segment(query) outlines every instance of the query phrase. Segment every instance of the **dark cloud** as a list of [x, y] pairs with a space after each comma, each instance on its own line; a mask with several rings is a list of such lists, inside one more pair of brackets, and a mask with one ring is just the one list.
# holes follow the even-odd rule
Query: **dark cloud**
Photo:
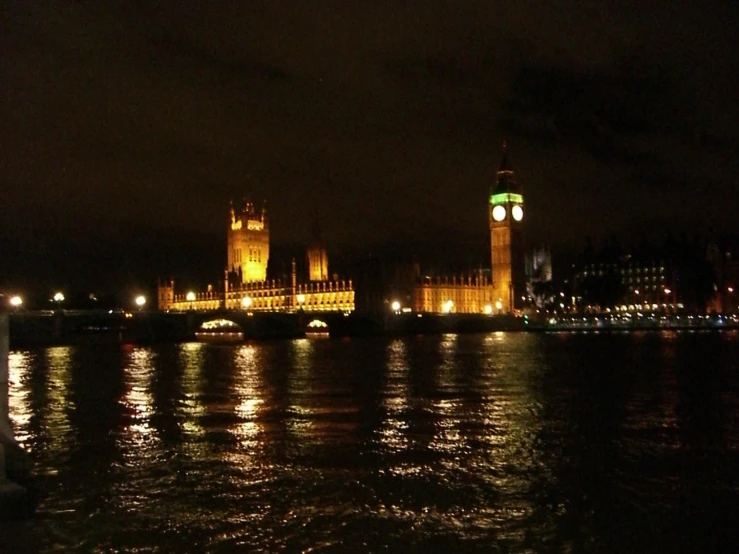
[[[50, 234], [72, 243], [67, 249], [79, 261], [101, 241], [123, 248], [127, 236], [156, 237], [158, 253], [140, 257], [142, 275], [180, 267], [162, 262], [167, 244], [198, 257], [206, 237], [222, 237], [227, 199], [248, 194], [268, 198], [275, 244], [301, 244], [318, 215], [330, 245], [343, 248], [393, 244], [419, 251], [454, 253], [440, 242], [477, 251], [476, 232], [484, 246], [487, 224], [484, 201], [499, 159], [501, 141], [508, 136], [513, 165], [526, 189], [530, 240], [577, 245], [595, 226], [628, 233], [636, 220], [672, 221], [676, 228], [708, 222], [716, 228], [736, 228], [732, 213], [737, 137], [735, 12], [723, 1], [700, 6], [685, 1], [662, 4], [548, 2], [543, 5], [486, 1], [410, 3], [273, 1], [268, 3], [172, 1], [112, 1], [71, 3], [17, 2], [6, 4], [0, 23], [0, 174], [5, 216], [0, 222], [0, 234], [29, 252], [65, 250], [62, 243], [44, 244]], [[688, 195], [701, 190], [700, 222]], [[132, 261], [142, 243], [131, 240]]]
[[635, 151], [631, 141], [636, 138], [668, 131], [665, 113], [674, 102], [669, 95], [667, 84], [652, 78], [639, 78], [630, 73], [622, 74], [611, 71], [579, 71], [569, 68], [525, 66], [515, 71], [509, 91], [502, 123], [512, 133], [521, 133], [549, 143], [564, 142], [575, 142], [577, 146], [603, 161], [637, 161], [643, 159], [643, 155]]
[[230, 77], [252, 82], [256, 79], [282, 82], [289, 79], [288, 73], [279, 67], [258, 61], [251, 61], [225, 55], [208, 49], [192, 41], [186, 36], [175, 36], [163, 31], [157, 36], [152, 37], [150, 43], [152, 64], [157, 65], [171, 67], [181, 63], [183, 71], [188, 71], [197, 68], [208, 72], [221, 79]]

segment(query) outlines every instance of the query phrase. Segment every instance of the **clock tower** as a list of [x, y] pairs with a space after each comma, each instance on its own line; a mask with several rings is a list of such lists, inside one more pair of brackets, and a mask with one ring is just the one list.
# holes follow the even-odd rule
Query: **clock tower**
[[504, 142], [502, 160], [489, 199], [489, 216], [491, 240], [491, 252], [493, 295], [495, 313], [508, 313], [523, 309], [526, 294], [525, 277], [524, 228], [524, 201], [521, 187], [516, 183], [513, 171], [508, 160], [506, 143]]

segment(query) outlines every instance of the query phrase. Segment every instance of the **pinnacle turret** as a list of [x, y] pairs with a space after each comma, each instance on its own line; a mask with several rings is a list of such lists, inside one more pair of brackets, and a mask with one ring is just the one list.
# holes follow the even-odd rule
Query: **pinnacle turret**
[[511, 165], [508, 158], [507, 147], [507, 141], [503, 140], [503, 153], [500, 165], [496, 177], [496, 182], [493, 194], [512, 192], [520, 192], [519, 188], [516, 183]]

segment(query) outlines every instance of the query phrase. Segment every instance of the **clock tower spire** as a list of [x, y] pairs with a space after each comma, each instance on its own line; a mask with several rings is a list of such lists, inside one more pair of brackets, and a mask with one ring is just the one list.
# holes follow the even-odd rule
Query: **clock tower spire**
[[523, 308], [526, 291], [525, 282], [524, 221], [524, 201], [521, 186], [517, 183], [508, 158], [507, 143], [503, 141], [503, 155], [489, 199], [489, 213], [491, 248], [492, 279], [494, 290], [494, 302], [498, 311], [508, 313], [514, 312]]

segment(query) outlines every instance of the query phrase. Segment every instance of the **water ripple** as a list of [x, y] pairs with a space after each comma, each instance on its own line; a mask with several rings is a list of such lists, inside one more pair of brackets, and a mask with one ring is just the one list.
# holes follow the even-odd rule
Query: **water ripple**
[[10, 359], [10, 414], [19, 440], [34, 457], [40, 500], [37, 519], [23, 526], [26, 548], [39, 552], [437, 551], [502, 552], [620, 552], [727, 551], [738, 538], [734, 523], [739, 515], [739, 447], [739, 335], [670, 333], [561, 335], [498, 334], [349, 340], [303, 340], [222, 346], [195, 343], [146, 347], [95, 345], [12, 351]]

